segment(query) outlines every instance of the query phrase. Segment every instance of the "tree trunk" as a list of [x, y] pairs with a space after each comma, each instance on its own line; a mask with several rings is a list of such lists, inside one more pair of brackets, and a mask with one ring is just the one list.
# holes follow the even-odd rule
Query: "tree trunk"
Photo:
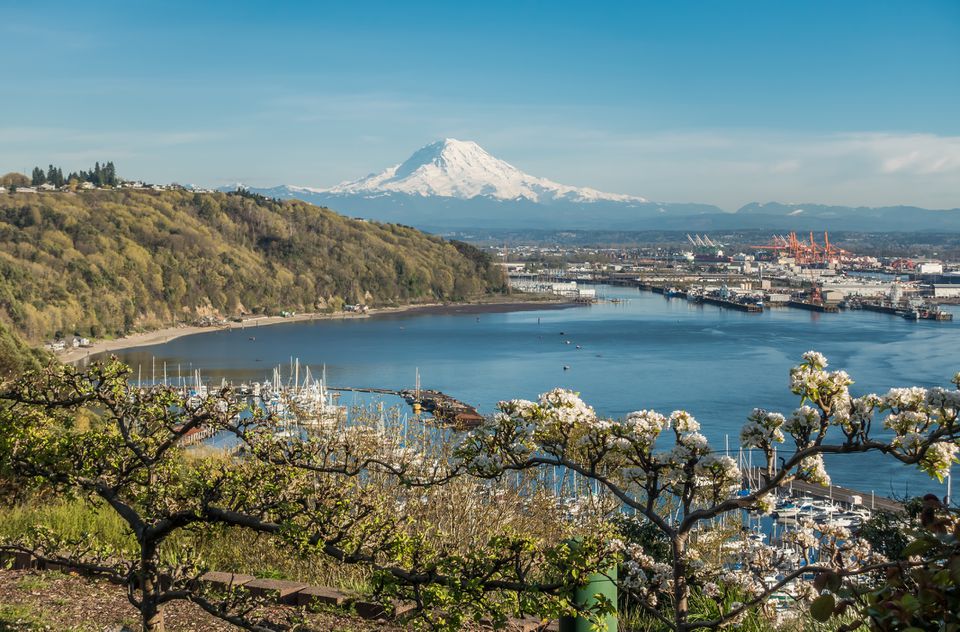
[[143, 632], [165, 632], [164, 620], [162, 607], [154, 603], [148, 604], [146, 601], [141, 609], [143, 624]]
[[688, 615], [688, 598], [689, 594], [686, 579], [686, 543], [687, 533], [676, 535], [672, 543], [674, 591], [675, 629], [679, 632], [685, 631]]
[[165, 632], [163, 606], [158, 603], [159, 589], [159, 575], [157, 565], [157, 553], [155, 544], [141, 544], [140, 577], [142, 628], [143, 632]]

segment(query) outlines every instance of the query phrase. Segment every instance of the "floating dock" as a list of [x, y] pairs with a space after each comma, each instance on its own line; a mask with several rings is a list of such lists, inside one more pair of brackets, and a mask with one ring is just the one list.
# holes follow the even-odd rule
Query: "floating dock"
[[820, 302], [819, 303], [797, 300], [791, 300], [787, 302], [787, 306], [810, 311], [828, 313], [839, 313], [839, 307], [835, 305]]
[[752, 303], [741, 303], [706, 295], [700, 298], [703, 303], [715, 305], [729, 309], [751, 313], [762, 313], [764, 308]]
[[864, 301], [857, 303], [851, 304], [851, 309], [861, 309], [867, 311], [897, 315], [899, 315], [904, 309], [891, 305], [865, 301]]
[[424, 411], [429, 412], [436, 419], [452, 425], [458, 429], [468, 429], [477, 427], [483, 422], [483, 418], [474, 407], [469, 405], [439, 391], [428, 390], [405, 390], [398, 393], [412, 406], [421, 405]]
[[420, 408], [438, 420], [451, 425], [458, 429], [470, 429], [478, 426], [485, 420], [474, 407], [440, 391], [427, 389], [407, 389], [399, 390], [363, 387], [327, 387], [331, 391], [372, 393], [399, 396], [415, 409]]

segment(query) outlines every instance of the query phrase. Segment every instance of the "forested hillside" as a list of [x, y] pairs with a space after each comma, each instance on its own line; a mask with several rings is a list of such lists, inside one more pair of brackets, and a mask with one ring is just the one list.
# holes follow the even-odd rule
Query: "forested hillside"
[[11, 331], [5, 323], [0, 322], [0, 384], [6, 379], [17, 375], [26, 370], [40, 368], [49, 358], [48, 354], [39, 348], [33, 348], [24, 343], [22, 339]]
[[186, 191], [124, 191], [36, 194], [1, 194], [0, 204], [0, 319], [33, 343], [60, 333], [98, 337], [123, 334], [136, 328], [168, 325], [210, 315], [228, 317], [246, 313], [340, 309], [344, 303], [389, 305], [440, 300], [459, 300], [505, 290], [505, 276], [486, 254], [466, 244], [448, 242], [408, 227], [352, 220], [326, 209], [295, 201], [280, 202], [246, 194], [197, 194]]

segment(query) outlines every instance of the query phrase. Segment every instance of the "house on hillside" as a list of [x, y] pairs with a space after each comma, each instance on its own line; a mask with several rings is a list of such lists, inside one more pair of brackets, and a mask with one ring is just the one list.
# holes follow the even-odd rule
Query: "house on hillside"
[[23, 186], [25, 187], [16, 187], [16, 193], [22, 193], [33, 194], [37, 193], [37, 189], [34, 187]]
[[37, 187], [39, 191], [44, 192], [53, 192], [58, 190], [56, 186], [48, 182], [42, 184]]
[[88, 181], [87, 181], [80, 183], [79, 188], [82, 190], [92, 190], [97, 188], [94, 184]]

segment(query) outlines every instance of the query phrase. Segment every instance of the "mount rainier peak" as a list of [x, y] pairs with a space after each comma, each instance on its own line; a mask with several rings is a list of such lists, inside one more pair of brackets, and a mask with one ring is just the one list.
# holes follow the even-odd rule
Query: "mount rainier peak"
[[473, 141], [462, 141], [450, 138], [425, 145], [402, 163], [354, 181], [344, 182], [328, 189], [313, 190], [333, 195], [350, 195], [373, 196], [395, 193], [427, 197], [435, 196], [468, 199], [483, 197], [501, 200], [525, 200], [536, 203], [547, 203], [555, 201], [576, 202], [647, 202], [643, 197], [605, 193], [594, 189], [569, 186], [527, 174], [506, 162], [494, 157]]

